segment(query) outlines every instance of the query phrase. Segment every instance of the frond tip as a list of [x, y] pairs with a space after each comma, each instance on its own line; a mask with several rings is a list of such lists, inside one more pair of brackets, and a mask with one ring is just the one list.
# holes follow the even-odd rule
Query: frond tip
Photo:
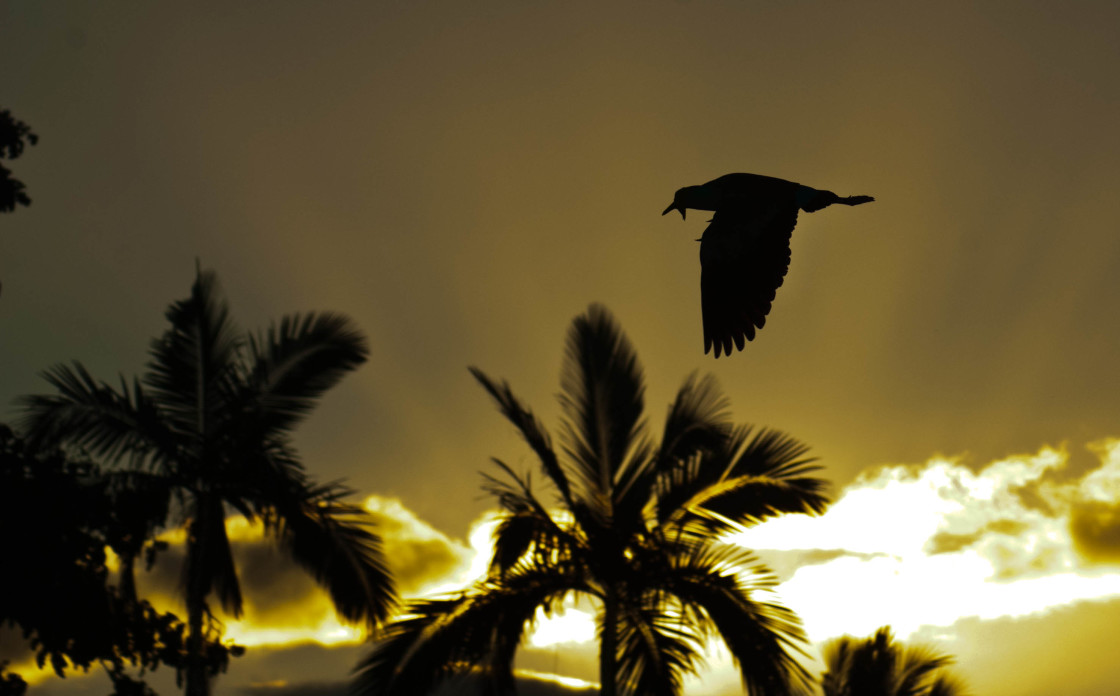
[[380, 539], [374, 532], [371, 518], [364, 509], [340, 500], [348, 491], [337, 486], [325, 486], [317, 488], [296, 487], [286, 500], [274, 502], [275, 516], [267, 522], [291, 557], [311, 575], [328, 592], [339, 615], [351, 623], [362, 623], [371, 628], [386, 621], [398, 602], [391, 575], [382, 552]]
[[565, 449], [572, 459], [578, 479], [589, 497], [607, 495], [618, 473], [629, 465], [629, 457], [642, 440], [644, 432], [644, 376], [633, 347], [609, 312], [600, 305], [591, 305], [585, 313], [574, 320], [568, 335], [561, 375], [560, 403], [562, 411], [562, 429]]

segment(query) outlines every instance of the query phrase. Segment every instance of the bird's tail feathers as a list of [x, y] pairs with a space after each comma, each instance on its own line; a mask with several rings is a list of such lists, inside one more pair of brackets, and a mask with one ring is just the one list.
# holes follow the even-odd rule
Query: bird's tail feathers
[[801, 204], [802, 210], [809, 213], [817, 211], [834, 204], [841, 204], [853, 206], [873, 201], [875, 199], [870, 196], [855, 196], [841, 197], [831, 191], [817, 190], [813, 190], [811, 196]]

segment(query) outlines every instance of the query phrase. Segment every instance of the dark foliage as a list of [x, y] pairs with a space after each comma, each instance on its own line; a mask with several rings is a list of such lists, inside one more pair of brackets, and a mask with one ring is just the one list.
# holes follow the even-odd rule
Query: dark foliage
[[0, 662], [0, 696], [23, 696], [27, 690], [27, 683], [20, 675], [12, 673], [5, 673], [8, 664], [7, 660]]
[[954, 658], [920, 645], [905, 646], [895, 641], [888, 625], [877, 630], [874, 635], [862, 640], [848, 636], [831, 641], [825, 648], [825, 660], [828, 670], [822, 675], [821, 683], [824, 696], [965, 696], [969, 693], [965, 684], [946, 670]]
[[[0, 548], [4, 548], [6, 563], [0, 578], [0, 620], [20, 629], [32, 648], [40, 668], [48, 663], [59, 677], [74, 668], [86, 670], [99, 664], [106, 669], [120, 694], [144, 694], [147, 686], [126, 674], [129, 666], [143, 672], [163, 665], [181, 671], [185, 665], [185, 624], [173, 614], [158, 612], [146, 601], [136, 599], [134, 589], [111, 585], [106, 548], [112, 548], [118, 555], [156, 550], [143, 526], [137, 527], [136, 499], [147, 492], [125, 488], [119, 477], [101, 472], [94, 464], [69, 458], [59, 451], [33, 452], [6, 426], [0, 425]], [[225, 670], [231, 656], [240, 655], [241, 647], [219, 643], [213, 629], [207, 642], [207, 666], [213, 675]], [[3, 676], [0, 693], [18, 693], [19, 675]]]
[[806, 689], [811, 678], [798, 659], [805, 641], [798, 617], [767, 595], [775, 580], [749, 553], [718, 542], [722, 533], [784, 513], [820, 513], [828, 503], [805, 446], [783, 433], [735, 426], [728, 418], [727, 402], [711, 378], [686, 380], [672, 403], [658, 441], [650, 436], [645, 414], [643, 373], [633, 348], [605, 308], [594, 306], [572, 323], [561, 376], [559, 450], [548, 431], [507, 385], [474, 368], [472, 373], [537, 457], [543, 485], [534, 490], [530, 477], [495, 459], [498, 473], [485, 476], [484, 489], [496, 499], [504, 513], [494, 532], [494, 550], [488, 576], [457, 596], [411, 602], [404, 615], [390, 624], [358, 667], [354, 687], [361, 696], [413, 696], [474, 681], [487, 696], [513, 693], [515, 653], [539, 612], [558, 612], [566, 599], [578, 595], [598, 605], [601, 695], [679, 696], [686, 675], [698, 672], [707, 638], [716, 636], [728, 646], [750, 696], [786, 696]]
[[[170, 327], [151, 343], [148, 369], [141, 378], [120, 381], [119, 387], [96, 379], [79, 363], [54, 366], [44, 374], [57, 393], [24, 396], [25, 424], [31, 441], [82, 447], [120, 467], [121, 475], [152, 487], [150, 502], [162, 501], [136, 513], [151, 526], [184, 525], [188, 539], [181, 583], [188, 614], [188, 654], [200, 654], [211, 598], [236, 617], [242, 609], [241, 587], [224, 521], [230, 511], [263, 523], [266, 534], [329, 593], [339, 614], [346, 620], [372, 627], [389, 617], [397, 597], [369, 516], [359, 507], [342, 500], [350, 491], [337, 484], [319, 485], [309, 478], [291, 442], [293, 429], [307, 415], [324, 392], [365, 361], [368, 351], [364, 336], [347, 317], [329, 313], [286, 316], [263, 333], [245, 334], [234, 324], [214, 273], [199, 269], [189, 297], [172, 303], [166, 313]], [[193, 696], [209, 694], [209, 684], [200, 661], [188, 667], [185, 691]]]
[[[21, 155], [26, 145], [35, 145], [39, 138], [33, 133], [28, 125], [14, 118], [9, 110], [0, 110], [0, 159], [16, 159]], [[13, 212], [17, 204], [27, 206], [31, 204], [31, 199], [25, 192], [25, 184], [11, 176], [11, 171], [0, 163], [0, 212]]]

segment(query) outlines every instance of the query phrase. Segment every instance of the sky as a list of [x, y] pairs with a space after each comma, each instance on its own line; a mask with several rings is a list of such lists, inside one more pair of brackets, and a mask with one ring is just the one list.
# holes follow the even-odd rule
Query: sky
[[[11, 167], [34, 201], [0, 220], [0, 406], [3, 421], [16, 420], [15, 397], [46, 390], [42, 369], [78, 358], [100, 379], [140, 373], [169, 303], [188, 294], [197, 260], [217, 273], [240, 326], [253, 331], [288, 313], [330, 309], [350, 315], [370, 338], [371, 360], [330, 392], [296, 435], [304, 463], [319, 480], [345, 479], [400, 539], [399, 573], [410, 593], [434, 592], [469, 580], [492, 506], [478, 487], [491, 455], [527, 467], [533, 460], [466, 370], [472, 365], [509, 382], [546, 423], [556, 423], [559, 370], [566, 327], [593, 301], [607, 306], [632, 340], [646, 371], [648, 412], [655, 423], [688, 373], [715, 374], [740, 421], [779, 428], [810, 444], [833, 488], [834, 508], [820, 519], [777, 521], [743, 537], [784, 579], [777, 591], [818, 641], [883, 625], [958, 656], [958, 670], [980, 693], [1097, 695], [1120, 678], [1106, 645], [1120, 616], [1120, 469], [1114, 444], [1120, 437], [1120, 196], [1119, 6], [1111, 2], [548, 2], [245, 2], [233, 4], [26, 3], [0, 0], [0, 103], [41, 136]], [[792, 240], [792, 264], [765, 327], [744, 352], [716, 361], [702, 353], [697, 243], [704, 217], [659, 216], [677, 189], [736, 170], [776, 176], [840, 193], [874, 195], [874, 204], [802, 215]], [[219, 694], [274, 694], [315, 683], [329, 693], [363, 652], [351, 633], [316, 623], [314, 643], [280, 634], [260, 639], [219, 683]], [[252, 570], [248, 636], [298, 616], [301, 630], [331, 614], [295, 571], [282, 575], [246, 531], [245, 564]], [[585, 641], [545, 644], [525, 649], [524, 668], [593, 680], [593, 650]], [[735, 680], [717, 653], [697, 690], [735, 693]], [[31, 693], [81, 693], [83, 679], [37, 683]]]

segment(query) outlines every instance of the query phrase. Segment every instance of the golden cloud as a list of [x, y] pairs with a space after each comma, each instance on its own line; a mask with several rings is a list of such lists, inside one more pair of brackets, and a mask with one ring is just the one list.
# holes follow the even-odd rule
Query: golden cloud
[[420, 519], [398, 500], [372, 495], [366, 498], [363, 506], [375, 519], [377, 534], [381, 537], [383, 551], [402, 595], [412, 596], [429, 593], [434, 587], [450, 581], [466, 581], [475, 554], [473, 549], [462, 542], [451, 538]]
[[[360, 629], [340, 623], [329, 599], [308, 574], [288, 559], [265, 535], [261, 525], [237, 516], [227, 519], [227, 529], [242, 584], [245, 611], [239, 620], [216, 612], [225, 625], [225, 636], [245, 646], [280, 646], [313, 643], [324, 645], [354, 644], [364, 639]], [[386, 561], [403, 596], [416, 596], [465, 586], [484, 569], [488, 554], [478, 564], [479, 550], [448, 536], [419, 519], [398, 500], [369, 495], [362, 504], [373, 518]], [[160, 609], [184, 614], [178, 591], [184, 554], [184, 532], [177, 528], [161, 536], [170, 545], [150, 571], [138, 573], [138, 591]], [[477, 522], [470, 537], [487, 552], [492, 521], [485, 517]]]
[[1080, 601], [1101, 600], [1120, 595], [1120, 570], [1109, 566], [1120, 559], [1120, 439], [1090, 444], [1101, 464], [1084, 476], [1070, 478], [1067, 451], [1044, 446], [1036, 454], [1007, 457], [974, 471], [955, 458], [934, 458], [920, 466], [883, 466], [866, 473], [845, 489], [829, 510], [821, 517], [791, 516], [776, 519], [732, 536], [729, 541], [757, 550], [764, 560], [776, 559], [784, 580], [777, 592], [801, 616], [813, 641], [848, 633], [866, 634], [888, 623], [904, 638], [923, 626], [948, 626], [969, 615], [983, 619], [1032, 615]]

